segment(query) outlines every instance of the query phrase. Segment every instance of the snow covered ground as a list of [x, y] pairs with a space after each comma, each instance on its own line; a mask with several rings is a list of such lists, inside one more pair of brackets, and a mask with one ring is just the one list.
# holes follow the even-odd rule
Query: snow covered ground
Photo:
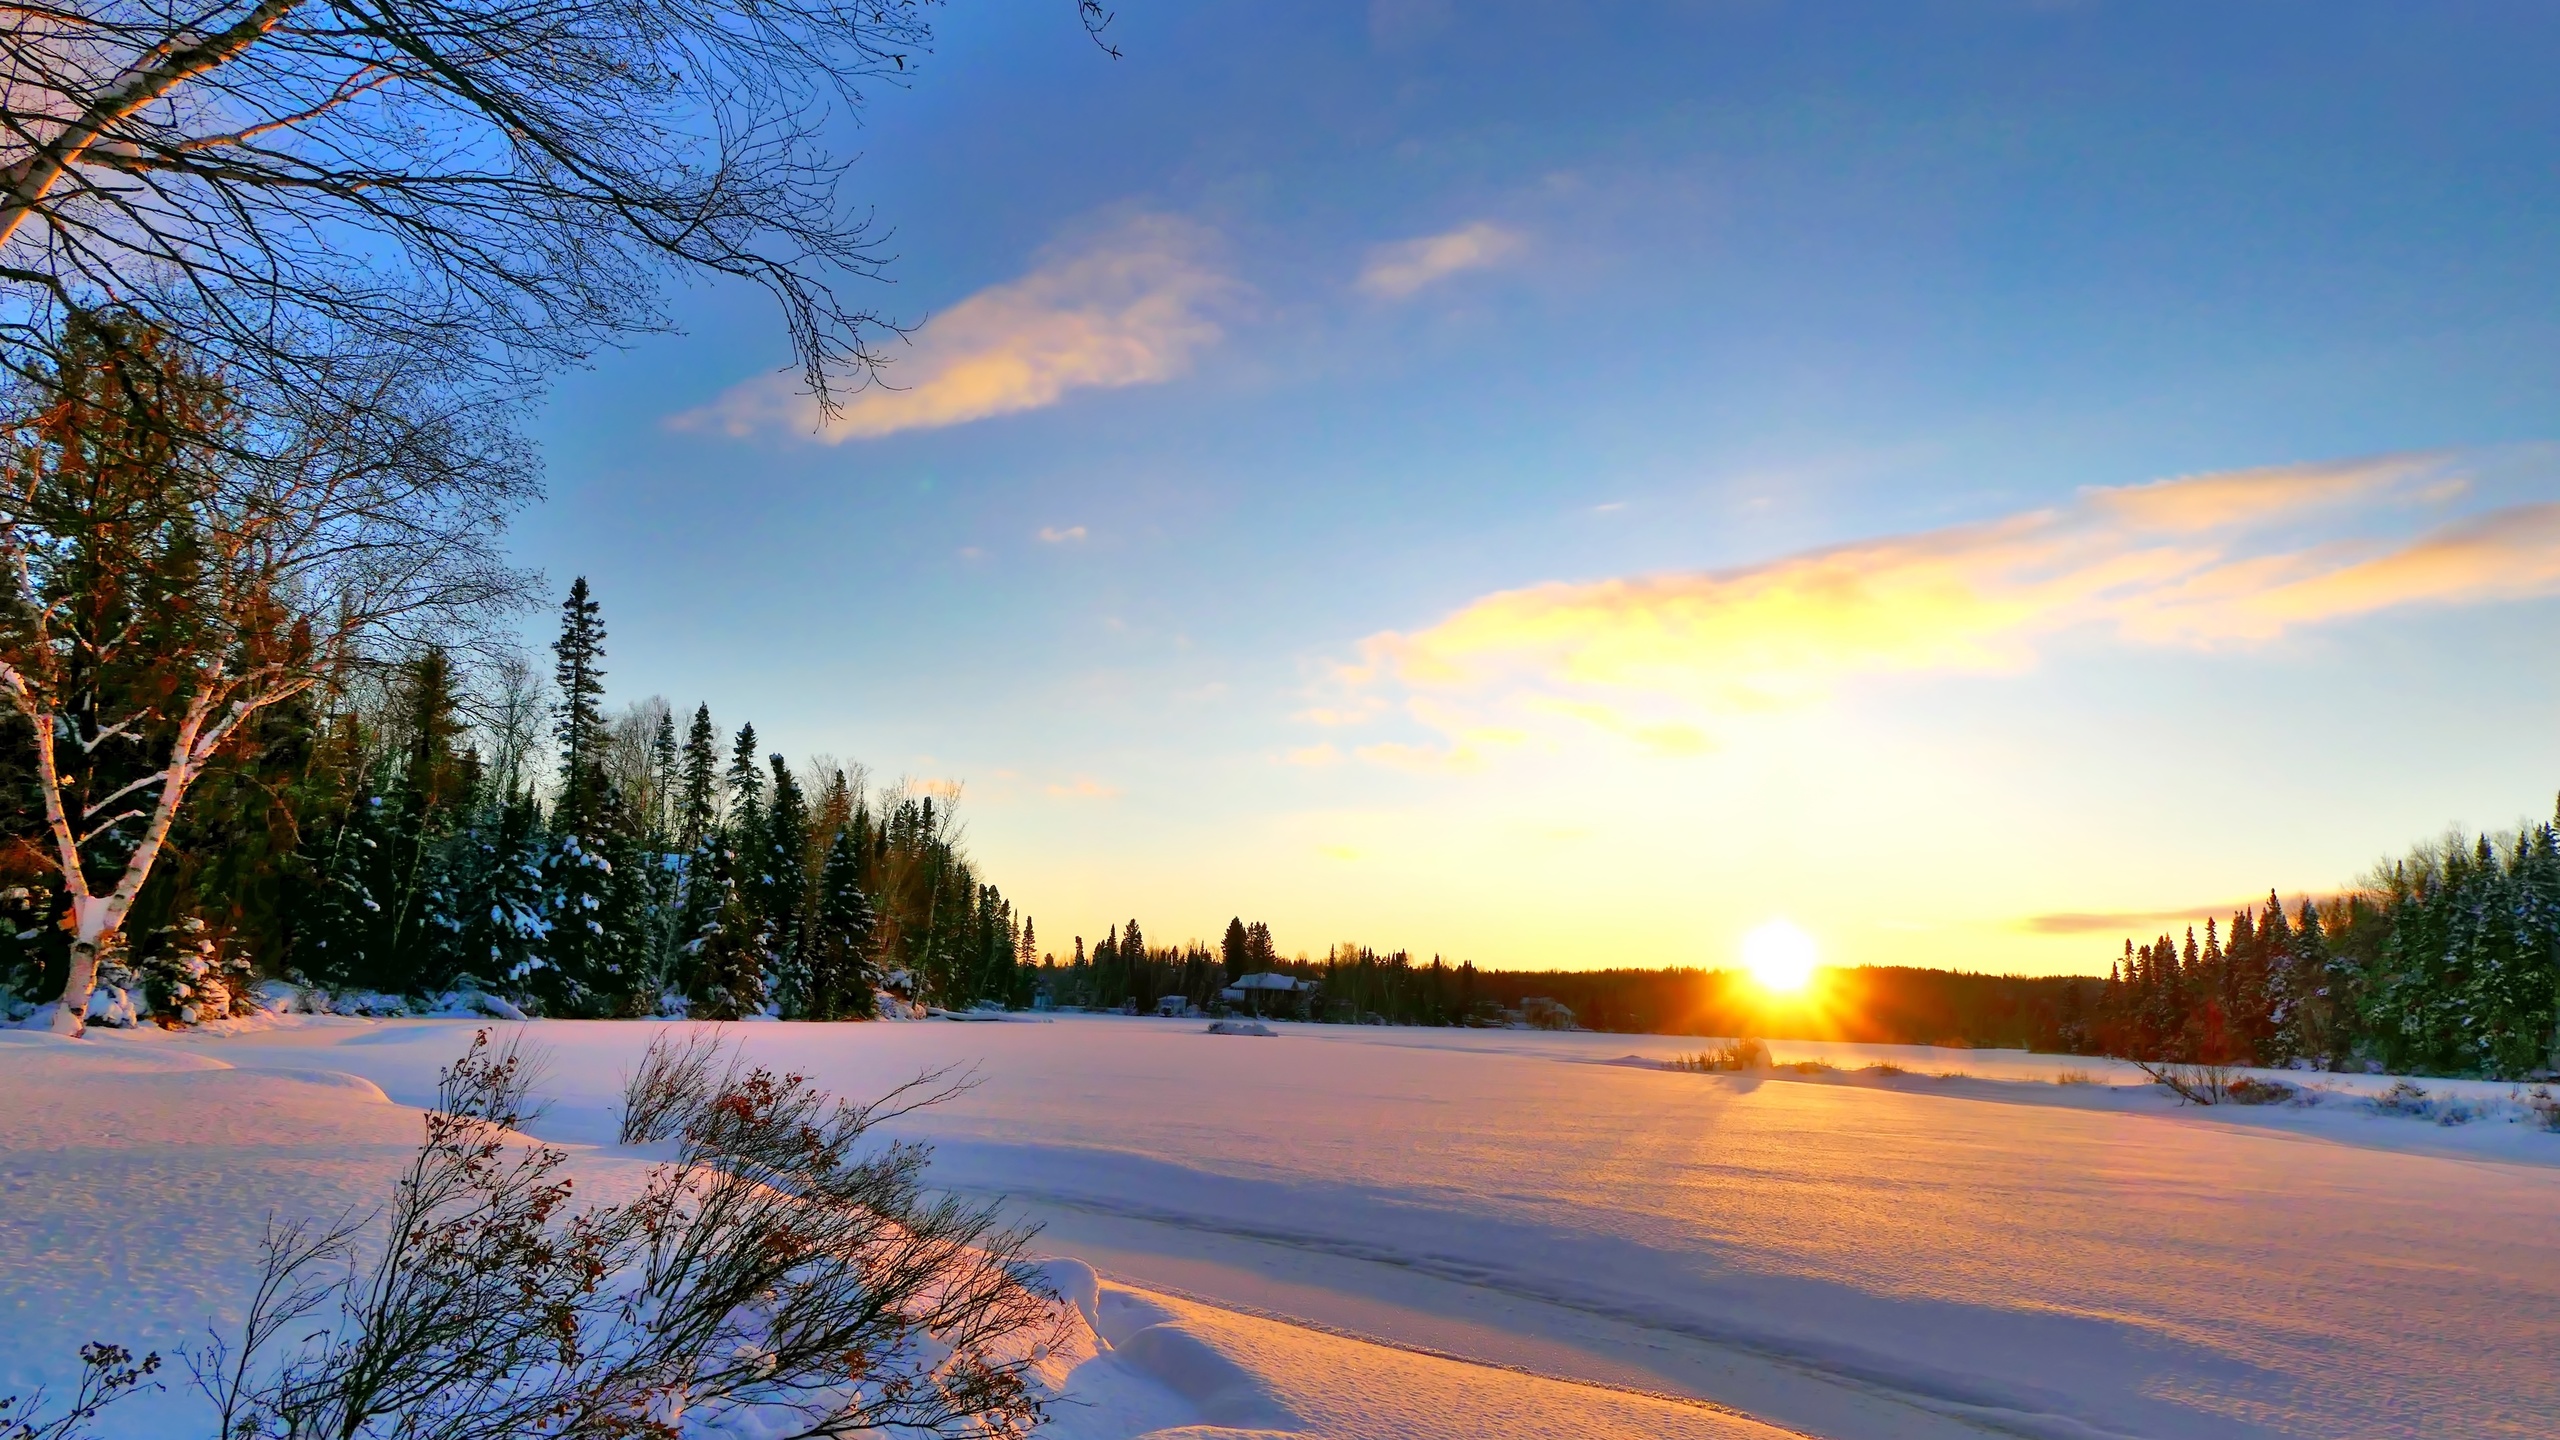
[[[2427, 1081], [2419, 1115], [2377, 1110], [2387, 1077], [2324, 1077], [2316, 1105], [2185, 1109], [2117, 1066], [2011, 1053], [1776, 1043], [1777, 1058], [1905, 1070], [1699, 1076], [1657, 1066], [1700, 1042], [1661, 1037], [1281, 1026], [1278, 1037], [1208, 1035], [1194, 1022], [1091, 1016], [1036, 1023], [732, 1027], [754, 1058], [860, 1096], [939, 1064], [972, 1064], [985, 1083], [910, 1127], [936, 1142], [944, 1183], [1004, 1195], [1046, 1227], [1042, 1248], [1099, 1270], [1089, 1351], [1075, 1355], [1053, 1433], [1067, 1437], [1630, 1435], [1894, 1437], [2542, 1436], [2560, 1429], [2560, 1142], [2512, 1087]], [[93, 1337], [170, 1350], [236, 1310], [265, 1213], [329, 1213], [374, 1201], [418, 1134], [414, 1111], [474, 1023], [301, 1017], [239, 1035], [0, 1036], [0, 1393], [64, 1375], [75, 1345]], [[614, 1098], [654, 1025], [537, 1023], [554, 1106], [535, 1131], [577, 1145], [581, 1173], [611, 1179]], [[121, 1434], [166, 1433], [187, 1408], [174, 1392], [120, 1415]]]

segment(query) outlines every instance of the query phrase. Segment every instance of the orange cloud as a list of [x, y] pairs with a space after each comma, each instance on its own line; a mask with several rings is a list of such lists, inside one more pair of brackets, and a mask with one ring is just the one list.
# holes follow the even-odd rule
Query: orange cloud
[[[2405, 529], [2409, 506], [2441, 503], [2463, 493], [2441, 457], [2397, 456], [2358, 462], [2261, 469], [2086, 491], [2072, 504], [1980, 523], [1841, 546], [1736, 569], [1545, 584], [1487, 595], [1423, 630], [1374, 635], [1337, 677], [1353, 699], [1332, 704], [1335, 712], [1400, 691], [1406, 710], [1427, 727], [1458, 737], [1523, 711], [1561, 716], [1622, 735], [1658, 754], [1693, 754], [1712, 747], [1700, 715], [1762, 710], [1820, 699], [1847, 676], [1899, 672], [2003, 672], [2031, 667], [2046, 639], [2065, 629], [2102, 627], [2135, 644], [2206, 646], [2264, 641], [2299, 627], [2408, 606], [2473, 604], [2560, 593], [2560, 504], [2527, 505], [2471, 517], [2411, 539], [2338, 534], [2340, 522]], [[1393, 744], [1358, 752], [1389, 765], [1482, 756], [1463, 743], [1450, 752]], [[2315, 520], [2328, 523], [2320, 539], [2303, 536]]]
[[1122, 793], [1118, 787], [1110, 786], [1086, 777], [1079, 776], [1066, 783], [1052, 783], [1045, 786], [1046, 793], [1055, 798], [1075, 800], [1114, 798]]
[[978, 292], [932, 318], [915, 334], [909, 352], [894, 357], [885, 382], [850, 395], [833, 421], [823, 424], [816, 404], [790, 375], [767, 376], [735, 386], [710, 403], [670, 418], [671, 428], [742, 436], [775, 430], [813, 436], [827, 443], [947, 426], [1054, 405], [1072, 390], [1160, 383], [1186, 373], [1195, 355], [1223, 336], [1214, 314], [1235, 299], [1241, 288], [1209, 262], [1216, 237], [1193, 222], [1161, 215], [1139, 217], [1076, 249], [1050, 253], [1031, 274]]
[[1452, 231], [1375, 247], [1356, 282], [1361, 290], [1382, 298], [1403, 299], [1438, 281], [1460, 272], [1494, 266], [1521, 249], [1523, 239], [1515, 232], [1487, 222], [1477, 222]]

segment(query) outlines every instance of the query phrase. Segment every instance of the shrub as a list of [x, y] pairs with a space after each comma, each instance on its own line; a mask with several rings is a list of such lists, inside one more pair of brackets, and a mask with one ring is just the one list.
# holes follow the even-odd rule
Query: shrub
[[2235, 1072], [2231, 1065], [2211, 1063], [2157, 1061], [2136, 1061], [2144, 1073], [2179, 1097], [2184, 1104], [2214, 1105], [2228, 1098]]
[[2560, 1097], [2555, 1097], [2549, 1086], [2538, 1085], [2522, 1100], [2526, 1108], [2544, 1130], [2560, 1132]]
[[2382, 1113], [2412, 1115], [2426, 1115], [2432, 1107], [2427, 1091], [2405, 1079], [2400, 1079], [2372, 1101], [2374, 1108]]
[[2284, 1103], [2296, 1099], [2301, 1093], [2298, 1087], [2279, 1080], [2243, 1075], [2229, 1082], [2225, 1090], [2225, 1099], [2230, 1103], [2242, 1105], [2262, 1105]]
[[1699, 1073], [1738, 1072], [1764, 1070], [1770, 1067], [1769, 1053], [1764, 1043], [1756, 1039], [1744, 1038], [1727, 1044], [1717, 1045], [1695, 1055], [1680, 1056], [1666, 1062], [1669, 1069]]
[[2089, 1071], [2073, 1068], [2065, 1068], [2058, 1071], [2053, 1078], [2053, 1083], [2064, 1086], [2082, 1086], [2096, 1084], [2093, 1076]]
[[681, 1043], [669, 1044], [669, 1031], [662, 1029], [652, 1039], [637, 1069], [625, 1079], [618, 1143], [628, 1146], [674, 1138], [689, 1117], [700, 1112], [723, 1079], [715, 1079], [725, 1047], [719, 1031], [686, 1027]]
[[[217, 1407], [219, 1440], [435, 1436], [442, 1440], [671, 1440], [682, 1431], [738, 1429], [805, 1440], [881, 1432], [1019, 1440], [1045, 1418], [1026, 1376], [1060, 1321], [1053, 1296], [1021, 1257], [1028, 1233], [998, 1227], [991, 1209], [924, 1190], [925, 1146], [872, 1141], [873, 1126], [966, 1088], [930, 1073], [867, 1106], [836, 1101], [793, 1075], [718, 1067], [720, 1044], [655, 1045], [628, 1088], [624, 1132], [675, 1140], [677, 1152], [628, 1204], [573, 1208], [561, 1150], [525, 1140], [529, 1066], [513, 1046], [492, 1047], [485, 1030], [442, 1079], [423, 1143], [396, 1184], [379, 1251], [366, 1260], [355, 1238], [364, 1225], [270, 1227], [262, 1275], [238, 1340], [187, 1357], [198, 1386]], [[85, 1416], [40, 1429], [24, 1414], [13, 1419], [39, 1440], [72, 1440]]]

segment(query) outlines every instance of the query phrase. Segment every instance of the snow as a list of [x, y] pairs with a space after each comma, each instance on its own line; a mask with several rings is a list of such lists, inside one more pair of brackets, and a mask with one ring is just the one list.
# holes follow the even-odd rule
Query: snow
[[[940, 1064], [974, 1065], [983, 1083], [908, 1127], [936, 1143], [943, 1183], [1013, 1197], [1077, 1302], [1079, 1339], [1054, 1355], [1057, 1437], [1632, 1435], [1899, 1437], [2515, 1436], [2552, 1434], [2560, 1381], [2560, 1139], [2512, 1086], [2425, 1080], [2433, 1117], [2378, 1108], [2392, 1077], [2281, 1076], [2323, 1088], [2312, 1105], [2183, 1107], [2121, 1066], [2008, 1052], [1772, 1043], [1779, 1066], [1820, 1058], [1838, 1069], [1694, 1075], [1659, 1067], [1705, 1042], [1670, 1037], [1277, 1025], [1278, 1037], [1243, 1045], [1156, 1018], [1064, 1015], [1049, 1024], [730, 1027], [756, 1058], [858, 1097]], [[373, 1205], [418, 1134], [413, 1110], [479, 1022], [292, 1015], [223, 1035], [0, 1036], [0, 1393], [67, 1376], [72, 1350], [91, 1338], [171, 1351], [236, 1312], [265, 1213], [332, 1215]], [[608, 1145], [619, 1081], [658, 1026], [648, 1022], [535, 1022], [552, 1106], [534, 1132], [572, 1146], [583, 1192], [632, 1174], [640, 1159]], [[189, 1409], [177, 1392], [138, 1401], [110, 1434], [163, 1433]], [[2457, 1103], [2478, 1119], [2436, 1124]]]

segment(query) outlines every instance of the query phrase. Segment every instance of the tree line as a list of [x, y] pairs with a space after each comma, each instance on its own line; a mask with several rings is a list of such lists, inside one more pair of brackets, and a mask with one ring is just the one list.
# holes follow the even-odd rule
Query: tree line
[[1504, 971], [1350, 941], [1330, 944], [1322, 957], [1279, 955], [1267, 923], [1230, 919], [1219, 944], [1151, 945], [1137, 920], [1113, 926], [1090, 948], [1077, 936], [1067, 957], [1044, 955], [1029, 984], [1059, 1005], [1149, 1012], [1166, 996], [1209, 1009], [1225, 987], [1247, 974], [1275, 972], [1313, 984], [1305, 994], [1257, 1001], [1265, 1012], [1317, 1022], [1447, 1026], [1567, 1023], [1594, 1031], [2069, 1050], [2083, 1045], [2104, 983], [2088, 976], [2001, 976], [1904, 967], [1867, 967], [1827, 972], [1819, 1003], [1775, 1002], [1739, 972], [1682, 967]]
[[2085, 1035], [2085, 1048], [2129, 1058], [2524, 1078], [2560, 1071], [2560, 831], [2546, 822], [2503, 836], [2450, 836], [2378, 866], [2341, 896], [2299, 899], [2290, 914], [2276, 896], [2185, 934], [2123, 945]]
[[[967, 857], [949, 796], [870, 785], [862, 767], [821, 759], [798, 765], [760, 746], [752, 723], [724, 736], [705, 703], [684, 723], [657, 697], [605, 713], [605, 624], [583, 577], [563, 601], [548, 695], [531, 666], [502, 664], [474, 694], [448, 651], [434, 645], [268, 707], [207, 772], [102, 964], [99, 979], [168, 1021], [210, 1020], [245, 1008], [250, 983], [264, 975], [340, 990], [420, 998], [470, 988], [508, 996], [547, 1016], [871, 1018], [883, 986], [926, 1004], [1029, 1003], [1022, 953], [1031, 927]], [[0, 762], [8, 799], [11, 935], [0, 944], [0, 985], [23, 1003], [59, 993], [69, 965], [68, 897], [43, 864], [22, 720]]]

